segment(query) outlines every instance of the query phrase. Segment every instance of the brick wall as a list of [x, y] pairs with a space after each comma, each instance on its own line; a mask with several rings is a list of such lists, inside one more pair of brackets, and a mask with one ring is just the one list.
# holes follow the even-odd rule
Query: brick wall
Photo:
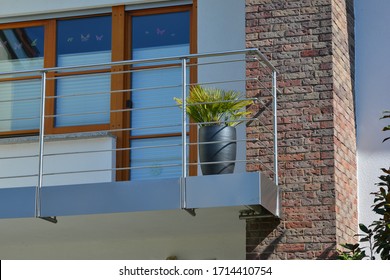
[[[335, 1], [332, 7], [333, 19], [333, 76], [334, 84], [333, 88], [334, 108], [334, 122], [335, 156], [336, 204], [336, 229], [338, 241], [344, 243], [350, 240], [350, 236], [355, 233], [357, 226], [357, 206], [356, 149], [355, 125], [354, 112], [354, 99], [352, 94], [353, 90], [353, 79], [351, 79], [351, 75], [354, 71], [353, 67], [354, 63], [353, 54], [354, 39], [350, 31], [354, 27], [353, 12], [353, 1], [339, 1]], [[345, 16], [345, 11], [349, 11], [348, 16]], [[347, 55], [351, 52], [351, 56]]]
[[[279, 71], [278, 85], [282, 93], [279, 98], [278, 112], [280, 176], [280, 183], [282, 191], [282, 208], [283, 216], [280, 221], [269, 218], [252, 220], [247, 220], [247, 259], [319, 259], [334, 258], [338, 244], [352, 240], [357, 228], [357, 197], [355, 132], [353, 94], [353, 7], [353, 0], [246, 0], [246, 33], [247, 47], [259, 48]], [[249, 146], [248, 155], [258, 155], [262, 153], [257, 146]], [[260, 94], [250, 89], [247, 94], [254, 96]], [[253, 135], [255, 128], [250, 127], [247, 131]], [[251, 71], [251, 64], [247, 64], [247, 71]]]

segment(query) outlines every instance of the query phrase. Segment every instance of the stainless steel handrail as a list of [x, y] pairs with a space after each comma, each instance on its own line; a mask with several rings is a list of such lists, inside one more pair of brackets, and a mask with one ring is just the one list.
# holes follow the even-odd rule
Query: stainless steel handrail
[[[24, 102], [31, 100], [40, 100], [39, 127], [39, 152], [31, 155], [2, 156], [0, 160], [19, 160], [36, 157], [38, 161], [38, 173], [30, 176], [37, 176], [36, 207], [36, 217], [40, 216], [40, 191], [43, 185], [44, 176], [59, 174], [68, 174], [99, 171], [99, 170], [112, 171], [150, 168], [154, 165], [119, 167], [114, 167], [110, 169], [85, 170], [62, 172], [48, 172], [44, 170], [45, 158], [66, 155], [87, 154], [105, 152], [114, 152], [160, 148], [181, 147], [181, 159], [179, 164], [167, 164], [163, 166], [181, 166], [181, 178], [187, 178], [189, 166], [199, 166], [203, 164], [213, 164], [209, 162], [199, 163], [188, 162], [188, 148], [205, 143], [198, 141], [189, 141], [187, 134], [189, 127], [201, 125], [189, 121], [186, 111], [186, 97], [191, 86], [199, 84], [210, 87], [220, 85], [227, 87], [232, 83], [246, 83], [247, 91], [251, 91], [252, 83], [255, 91], [261, 92], [272, 100], [272, 104], [259, 102], [264, 96], [250, 96], [245, 99], [256, 101], [256, 106], [261, 106], [269, 117], [266, 122], [256, 116], [240, 119], [239, 121], [248, 124], [252, 122], [262, 126], [271, 137], [264, 143], [257, 139], [259, 147], [270, 150], [265, 153], [273, 158], [272, 168], [268, 158], [263, 161], [253, 157], [235, 161], [248, 163], [261, 162], [265, 170], [270, 171], [275, 183], [278, 184], [278, 155], [277, 132], [277, 96], [279, 92], [277, 88], [277, 70], [258, 49], [246, 49], [221, 52], [215, 52], [135, 60], [130, 60], [106, 63], [38, 69], [0, 73], [0, 85], [2, 77], [11, 75], [16, 76], [30, 75], [27, 79], [36, 82], [37, 78], [31, 79], [32, 74], [41, 75], [41, 97], [29, 97], [18, 100], [9, 99], [0, 101], [0, 103], [13, 102], [17, 101]], [[88, 115], [96, 115], [149, 110], [166, 109], [177, 107], [173, 102], [169, 105], [160, 104], [136, 108], [113, 108], [103, 111], [97, 108], [95, 111], [46, 114], [45, 109], [46, 100], [53, 102], [58, 99], [64, 99], [76, 97], [97, 96], [117, 94], [142, 94], [147, 93], [151, 95], [157, 90], [168, 90], [171, 89], [180, 89], [183, 102], [180, 117], [175, 123], [145, 124], [141, 127], [113, 127], [107, 130], [108, 135], [123, 131], [133, 132], [137, 131], [177, 127], [181, 137], [180, 143], [156, 145], [148, 145], [137, 147], [121, 148], [116, 147], [111, 149], [57, 152], [45, 152], [45, 146], [47, 142], [45, 131], [45, 123], [49, 118], [54, 119], [61, 116], [74, 117]], [[46, 82], [75, 76], [82, 77], [90, 74], [79, 74], [81, 70], [96, 69], [111, 69], [116, 66], [137, 66], [154, 64], [155, 69], [175, 68], [180, 69], [180, 83], [172, 85], [151, 85], [146, 87], [109, 91], [84, 92], [80, 90], [64, 96], [46, 96]], [[201, 81], [196, 83], [188, 79], [189, 70], [198, 67], [205, 67], [215, 65], [219, 67], [225, 63], [244, 63], [248, 62], [258, 64], [258, 68], [267, 69], [263, 74], [254, 74], [243, 78], [239, 77], [224, 78], [216, 80]], [[30, 116], [9, 118], [0, 119], [0, 122], [18, 121], [36, 119]], [[235, 141], [239, 143], [257, 142], [254, 136], [245, 136]], [[129, 75], [133, 72], [149, 71], [150, 69], [137, 68], [121, 71], [120, 73]], [[96, 73], [90, 73], [96, 77], [119, 74], [115, 71]], [[60, 73], [66, 71], [66, 76], [51, 75], [48, 78], [48, 73]], [[167, 63], [173, 62], [178, 65], [167, 67]], [[216, 58], [220, 58], [215, 60], [200, 60], [204, 58]], [[0, 180], [8, 179], [10, 176], [0, 176]], [[13, 178], [29, 177], [22, 174]], [[182, 188], [182, 197], [185, 197], [185, 188]], [[185, 200], [182, 200], [182, 207], [185, 208]], [[267, 75], [267, 79], [264, 83], [264, 77], [260, 75]], [[242, 55], [242, 58], [237, 58], [237, 55]], [[272, 147], [267, 144], [272, 141]], [[78, 134], [74, 132], [67, 135]]]

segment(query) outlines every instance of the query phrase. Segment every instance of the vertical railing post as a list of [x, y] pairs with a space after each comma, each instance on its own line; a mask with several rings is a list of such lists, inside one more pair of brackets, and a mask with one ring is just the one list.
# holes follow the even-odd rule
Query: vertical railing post
[[274, 136], [273, 141], [274, 149], [273, 147], [274, 157], [274, 181], [277, 186], [279, 184], [278, 163], [278, 140], [277, 119], [277, 75], [276, 71], [272, 71], [272, 85], [273, 105], [273, 128]]
[[187, 94], [187, 63], [186, 58], [181, 59], [182, 85], [182, 109], [181, 113], [182, 121], [182, 127], [181, 131], [182, 137], [181, 141], [182, 153], [182, 171], [181, 182], [180, 186], [181, 198], [181, 208], [184, 209], [186, 208], [186, 188], [187, 166], [187, 117], [186, 108], [187, 104], [186, 100]]
[[187, 68], [187, 63], [186, 58], [183, 58], [182, 61], [182, 114], [182, 176], [183, 178], [187, 177], [187, 115], [186, 111], [187, 103], [186, 105], [187, 91], [187, 72], [186, 74]]
[[44, 138], [45, 130], [44, 132], [45, 124], [45, 105], [46, 85], [47, 75], [46, 71], [43, 71], [41, 77], [41, 94], [40, 115], [39, 138], [39, 159], [38, 180], [36, 188], [36, 192], [35, 215], [37, 217], [41, 217], [41, 190], [43, 182], [43, 166], [44, 144]]

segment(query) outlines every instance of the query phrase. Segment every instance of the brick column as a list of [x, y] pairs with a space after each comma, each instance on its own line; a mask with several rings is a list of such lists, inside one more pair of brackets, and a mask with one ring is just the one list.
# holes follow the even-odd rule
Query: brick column
[[[280, 183], [282, 190], [282, 208], [283, 216], [280, 221], [272, 219], [247, 220], [247, 259], [319, 259], [334, 258], [339, 244], [353, 241], [357, 228], [357, 193], [355, 128], [353, 94], [353, 0], [246, 0], [246, 47], [255, 47], [267, 55], [279, 72], [279, 80], [278, 85], [282, 93], [279, 99], [278, 113], [280, 176]], [[248, 147], [248, 155], [261, 154], [257, 147]], [[248, 91], [248, 95], [254, 95], [253, 91]], [[251, 64], [246, 67], [251, 71]], [[252, 126], [249, 132], [254, 133]]]

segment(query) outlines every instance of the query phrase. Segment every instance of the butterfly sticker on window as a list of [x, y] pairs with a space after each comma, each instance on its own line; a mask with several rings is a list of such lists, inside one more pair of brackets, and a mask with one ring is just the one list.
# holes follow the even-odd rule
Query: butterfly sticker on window
[[14, 50], [21, 50], [22, 44], [23, 43], [16, 43], [14, 46]]
[[31, 43], [31, 45], [30, 43], [31, 47], [33, 47], [37, 46], [37, 43], [38, 39], [34, 39]]
[[95, 35], [96, 41], [102, 41], [104, 36], [105, 35], [101, 35], [99, 36], [100, 35]]
[[90, 38], [90, 34], [85, 35], [85, 37], [82, 33], [81, 36], [82, 37], [80, 37], [82, 42], [87, 42]]
[[163, 36], [165, 34], [166, 30], [164, 29], [157, 28], [156, 30], [156, 34], [159, 36]]
[[67, 40], [68, 43], [72, 43], [74, 39], [74, 37], [68, 37]]
[[5, 41], [0, 43], [0, 48], [5, 48], [8, 43], [8, 41]]

